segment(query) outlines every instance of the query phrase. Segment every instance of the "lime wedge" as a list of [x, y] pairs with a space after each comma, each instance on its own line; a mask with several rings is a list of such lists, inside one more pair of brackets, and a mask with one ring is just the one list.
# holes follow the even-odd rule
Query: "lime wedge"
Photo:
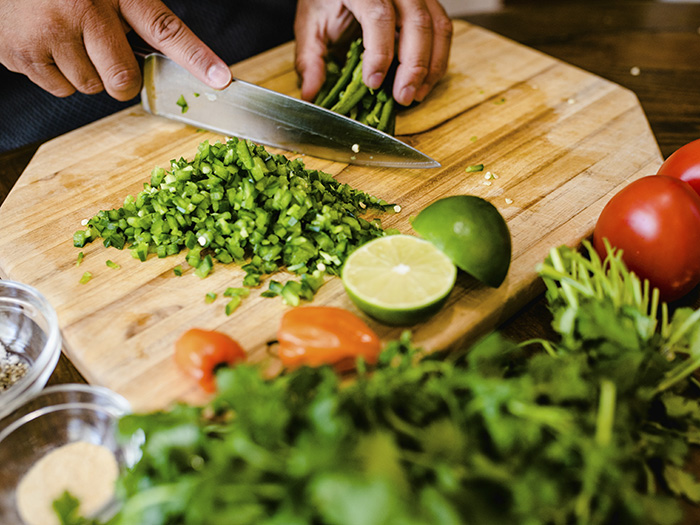
[[447, 255], [458, 267], [494, 289], [501, 285], [506, 278], [511, 260], [511, 237], [507, 223], [496, 207], [482, 198], [471, 195], [458, 195], [439, 199], [422, 210], [412, 221], [412, 227], [420, 236], [433, 244]]
[[443, 306], [455, 283], [457, 271], [451, 259], [429, 242], [410, 235], [391, 235], [372, 240], [356, 249], [346, 260], [342, 273], [342, 281], [349, 296], [356, 306], [372, 317], [386, 324], [395, 325], [409, 325], [426, 320]]

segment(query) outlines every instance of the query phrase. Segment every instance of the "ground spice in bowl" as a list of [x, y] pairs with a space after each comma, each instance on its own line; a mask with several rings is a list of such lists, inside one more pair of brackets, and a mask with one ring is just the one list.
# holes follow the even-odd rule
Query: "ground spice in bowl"
[[88, 516], [95, 514], [112, 501], [116, 481], [119, 474], [119, 466], [112, 451], [103, 446], [83, 441], [77, 441], [62, 446], [53, 450], [41, 458], [23, 477], [17, 488], [17, 507], [22, 518], [27, 525], [60, 525], [57, 515], [53, 508], [53, 502], [67, 492], [79, 501], [81, 514]]

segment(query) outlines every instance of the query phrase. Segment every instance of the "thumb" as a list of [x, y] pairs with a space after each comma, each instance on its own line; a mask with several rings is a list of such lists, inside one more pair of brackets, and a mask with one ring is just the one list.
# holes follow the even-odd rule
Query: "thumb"
[[150, 45], [175, 61], [204, 83], [215, 89], [224, 89], [232, 80], [231, 71], [223, 60], [219, 57], [207, 46], [168, 8], [158, 0], [122, 0], [120, 4], [121, 14], [134, 31]]

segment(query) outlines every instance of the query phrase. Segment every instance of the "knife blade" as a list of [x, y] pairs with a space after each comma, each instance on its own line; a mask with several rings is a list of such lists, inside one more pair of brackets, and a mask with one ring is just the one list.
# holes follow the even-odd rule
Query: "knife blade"
[[[291, 151], [340, 162], [368, 166], [407, 168], [432, 168], [441, 166], [437, 161], [392, 136], [349, 118], [308, 102], [276, 92], [236, 78], [224, 90], [214, 90], [197, 79], [181, 66], [158, 52], [145, 55], [143, 64], [144, 82], [141, 94], [142, 106], [147, 112], [212, 131]], [[185, 101], [178, 105], [181, 96]]]

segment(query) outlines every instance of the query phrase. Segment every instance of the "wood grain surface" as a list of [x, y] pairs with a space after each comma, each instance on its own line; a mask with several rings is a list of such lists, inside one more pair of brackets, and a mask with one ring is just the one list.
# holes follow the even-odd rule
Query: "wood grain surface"
[[[462, 193], [479, 195], [491, 201], [506, 218], [513, 237], [513, 260], [506, 282], [496, 290], [484, 286], [462, 273], [445, 309], [427, 323], [413, 327], [416, 341], [430, 348], [444, 348], [470, 341], [513, 315], [541, 292], [535, 268], [553, 245], [576, 245], [591, 232], [600, 211], [612, 194], [635, 178], [657, 171], [662, 156], [636, 95], [624, 87], [464, 21], [455, 21], [455, 35], [449, 73], [425, 102], [404, 112], [397, 123], [397, 135], [442, 163], [442, 168], [431, 170], [396, 170], [364, 168], [305, 157], [306, 166], [332, 173], [337, 179], [402, 206], [402, 212], [382, 218], [384, 226], [412, 234], [408, 218], [439, 197]], [[230, 318], [225, 315], [221, 301], [206, 305], [204, 294], [240, 284], [243, 273], [237, 265], [217, 265], [213, 275], [202, 281], [190, 271], [177, 278], [171, 268], [184, 262], [184, 255], [138, 263], [128, 252], [105, 248], [98, 242], [84, 247], [85, 261], [76, 268], [77, 249], [72, 246], [72, 233], [97, 211], [119, 206], [126, 195], [138, 193], [155, 165], [167, 167], [172, 158], [193, 156], [200, 141], [223, 138], [151, 116], [136, 106], [41, 145], [0, 209], [0, 276], [36, 286], [57, 309], [67, 356], [89, 382], [104, 385], [126, 396], [137, 411], [162, 407], [177, 399], [197, 400], [197, 389], [180, 375], [172, 363], [173, 342], [184, 329], [194, 326], [224, 330], [241, 342], [254, 360], [275, 362], [267, 350], [285, 306], [278, 300], [260, 298], [256, 290]], [[291, 43], [234, 66], [234, 73], [243, 79], [298, 96]], [[337, 278], [330, 278], [313, 302], [353, 309]], [[499, 178], [487, 182], [481, 174], [466, 174], [465, 167], [479, 162]], [[383, 338], [394, 338], [401, 330], [369, 321]], [[83, 286], [78, 282], [83, 271], [92, 271], [94, 279]], [[121, 265], [118, 271], [105, 266], [107, 258]]]

